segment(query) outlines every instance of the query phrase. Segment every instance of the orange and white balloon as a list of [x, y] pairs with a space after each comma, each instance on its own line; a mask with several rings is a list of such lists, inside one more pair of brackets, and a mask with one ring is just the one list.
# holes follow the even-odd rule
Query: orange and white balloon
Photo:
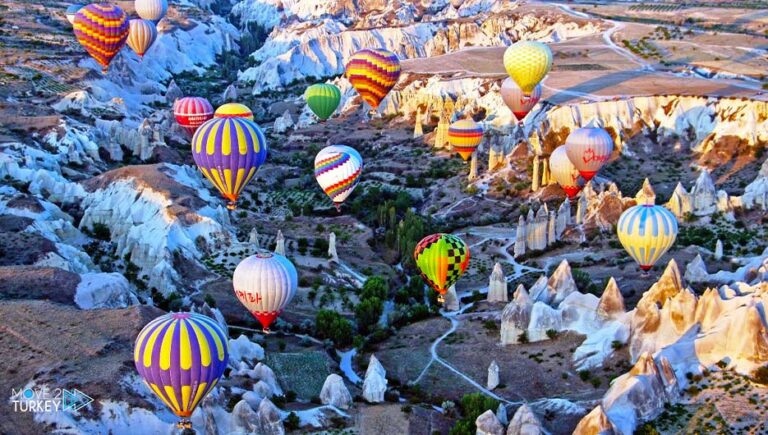
[[591, 180], [610, 158], [614, 148], [614, 142], [610, 135], [606, 130], [599, 128], [585, 127], [587, 128], [579, 128], [570, 133], [566, 140], [565, 146], [566, 152], [570, 160], [579, 172], [583, 178], [587, 181]]
[[266, 251], [262, 251], [242, 260], [235, 269], [233, 276], [233, 285], [236, 297], [261, 324], [265, 332], [269, 333], [269, 327], [282, 312], [296, 294], [298, 283], [298, 275], [295, 267], [287, 258], [279, 254]]
[[565, 192], [569, 198], [574, 198], [580, 191], [582, 186], [579, 182], [579, 172], [568, 157], [564, 145], [556, 148], [550, 156], [549, 160], [550, 174]]
[[143, 59], [143, 57], [155, 41], [158, 33], [154, 23], [148, 20], [140, 19], [132, 19], [130, 22], [130, 29], [127, 44], [139, 57]]

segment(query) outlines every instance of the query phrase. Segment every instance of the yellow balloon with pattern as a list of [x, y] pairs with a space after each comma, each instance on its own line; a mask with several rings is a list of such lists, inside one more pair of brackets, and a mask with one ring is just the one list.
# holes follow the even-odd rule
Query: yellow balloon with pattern
[[538, 83], [540, 83], [552, 68], [553, 60], [552, 52], [546, 44], [534, 41], [520, 41], [508, 47], [504, 54], [503, 61], [505, 68], [509, 75], [517, 84], [526, 96], [531, 95]]

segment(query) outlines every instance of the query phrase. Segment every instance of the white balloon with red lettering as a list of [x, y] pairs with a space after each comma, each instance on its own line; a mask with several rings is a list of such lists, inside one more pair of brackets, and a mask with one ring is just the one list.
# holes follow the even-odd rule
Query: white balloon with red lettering
[[534, 108], [541, 98], [542, 92], [541, 85], [536, 85], [530, 95], [526, 95], [520, 87], [510, 78], [506, 78], [502, 84], [500, 92], [503, 100], [512, 112], [518, 122], [522, 122], [526, 115]]
[[269, 333], [269, 327], [282, 312], [296, 294], [298, 279], [296, 268], [286, 257], [272, 252], [262, 251], [246, 258], [239, 263], [234, 272], [233, 279], [233, 285], [236, 296], [247, 309], [261, 324], [265, 332]]
[[585, 127], [587, 128], [579, 128], [570, 133], [566, 140], [565, 146], [568, 157], [584, 179], [589, 182], [594, 176], [611, 157], [614, 147], [614, 143], [609, 133], [605, 130], [601, 128]]
[[554, 150], [550, 156], [549, 161], [550, 172], [553, 178], [561, 187], [571, 200], [579, 193], [582, 188], [580, 181], [579, 173], [568, 157], [564, 146], [559, 146]]

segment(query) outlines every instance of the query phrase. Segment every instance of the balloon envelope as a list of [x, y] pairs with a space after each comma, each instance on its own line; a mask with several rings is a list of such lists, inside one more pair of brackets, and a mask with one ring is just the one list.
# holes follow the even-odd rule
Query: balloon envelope
[[189, 417], [205, 396], [213, 389], [224, 372], [228, 362], [228, 343], [226, 335], [217, 322], [206, 316], [195, 313], [169, 313], [153, 320], [144, 327], [137, 337], [134, 348], [134, 363], [139, 374], [146, 384], [165, 404], [177, 416], [185, 418]]
[[540, 85], [536, 85], [530, 95], [526, 95], [516, 82], [510, 78], [506, 78], [502, 83], [501, 92], [502, 99], [510, 109], [517, 120], [522, 121], [529, 112], [534, 108], [541, 98], [542, 90]]
[[267, 140], [258, 125], [254, 122], [244, 118], [215, 118], [208, 121], [199, 127], [192, 139], [192, 149], [193, 159], [203, 174], [229, 202], [228, 208], [233, 209], [240, 193], [266, 159], [267, 153]]
[[155, 24], [149, 20], [139, 19], [132, 19], [130, 22], [130, 29], [127, 41], [128, 46], [142, 58], [157, 38], [157, 30]]
[[239, 263], [234, 272], [233, 283], [235, 294], [242, 304], [251, 312], [267, 331], [272, 322], [279, 316], [290, 302], [296, 293], [298, 282], [296, 267], [285, 257], [271, 252], [263, 251], [246, 258]]
[[252, 111], [246, 106], [242, 104], [238, 103], [226, 103], [215, 110], [214, 117], [217, 118], [244, 118], [253, 121], [254, 119]]
[[569, 198], [573, 198], [578, 194], [582, 187], [579, 181], [579, 173], [568, 157], [564, 146], [559, 146], [554, 150], [549, 159], [550, 172], [552, 176], [562, 188]]
[[168, 7], [167, 0], [135, 0], [135, 6], [136, 12], [142, 19], [149, 20], [156, 24], [158, 22], [166, 15]]
[[541, 82], [551, 69], [553, 61], [552, 53], [548, 46], [544, 43], [533, 41], [521, 41], [515, 43], [507, 48], [504, 54], [503, 60], [505, 68], [509, 75], [517, 84], [526, 95], [530, 95], [533, 91], [536, 85]]
[[664, 207], [652, 204], [640, 204], [627, 209], [621, 214], [617, 226], [617, 232], [619, 240], [627, 252], [640, 266], [645, 271], [649, 270], [667, 251], [674, 244], [678, 230], [678, 224], [674, 215]]
[[306, 89], [304, 96], [308, 106], [315, 115], [322, 120], [326, 120], [331, 116], [338, 106], [340, 102], [341, 96], [340, 90], [335, 85], [329, 84], [314, 84]]
[[83, 7], [75, 14], [74, 32], [78, 41], [85, 49], [102, 67], [102, 71], [105, 73], [111, 61], [125, 44], [129, 34], [129, 24], [128, 15], [119, 7], [106, 3], [94, 3]]
[[333, 202], [338, 210], [341, 205], [352, 192], [359, 181], [363, 167], [363, 160], [359, 153], [354, 149], [348, 146], [342, 145], [332, 145], [321, 150], [317, 155], [315, 159], [315, 177], [321, 187]]
[[401, 71], [400, 63], [396, 54], [384, 49], [362, 49], [354, 54], [347, 63], [345, 69], [345, 75], [352, 85], [364, 100], [374, 109], [376, 108], [398, 81]]
[[474, 151], [482, 141], [483, 135], [483, 130], [481, 126], [469, 119], [463, 119], [455, 122], [449, 126], [448, 133], [448, 140], [454, 149], [465, 161], [469, 159]]
[[470, 258], [469, 248], [461, 238], [450, 234], [439, 233], [427, 236], [418, 243], [414, 251], [414, 259], [422, 277], [428, 285], [442, 295], [446, 293], [449, 287], [455, 284], [468, 267]]
[[613, 140], [605, 129], [588, 127], [586, 128], [578, 128], [570, 133], [566, 140], [565, 146], [568, 157], [580, 173], [583, 178], [588, 181], [595, 175], [610, 158], [614, 147]]
[[177, 121], [184, 129], [188, 131], [192, 136], [201, 125], [213, 117], [213, 108], [206, 98], [198, 97], [185, 97], [176, 101], [173, 108], [175, 117]]

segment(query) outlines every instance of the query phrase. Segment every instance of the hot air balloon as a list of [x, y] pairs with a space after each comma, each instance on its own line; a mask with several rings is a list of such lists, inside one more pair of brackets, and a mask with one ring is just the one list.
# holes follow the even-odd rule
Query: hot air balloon
[[458, 153], [465, 161], [469, 159], [477, 147], [482, 141], [483, 135], [483, 131], [482, 127], [470, 119], [464, 119], [455, 122], [449, 126], [448, 133], [448, 140], [454, 151]]
[[358, 182], [363, 168], [363, 159], [355, 149], [344, 145], [332, 145], [320, 150], [315, 159], [315, 177], [321, 187], [333, 202], [336, 209], [340, 210], [341, 205], [354, 189]]
[[613, 151], [614, 145], [612, 138], [605, 129], [588, 127], [586, 128], [578, 128], [570, 133], [566, 140], [565, 146], [568, 157], [584, 179], [588, 182], [594, 176], [609, 159]]
[[335, 85], [329, 84], [315, 84], [308, 87], [305, 92], [304, 96], [308, 106], [316, 116], [322, 120], [326, 120], [331, 116], [338, 106], [340, 102], [341, 96], [340, 90]]
[[130, 27], [129, 36], [127, 40], [127, 44], [142, 60], [145, 53], [146, 53], [157, 38], [157, 30], [155, 24], [149, 20], [139, 19], [132, 19], [130, 22]]
[[186, 129], [192, 136], [201, 125], [213, 117], [213, 108], [206, 98], [199, 97], [185, 97], [176, 101], [173, 108], [175, 117], [179, 125]]
[[253, 177], [258, 168], [265, 162], [267, 154], [267, 145], [265, 136], [257, 124], [245, 118], [214, 118], [203, 124], [195, 133], [192, 139], [192, 147], [193, 159], [204, 175], [219, 191], [229, 202], [227, 206], [230, 210], [236, 209], [236, 202], [241, 191]]
[[642, 270], [648, 271], [666, 252], [674, 243], [678, 232], [678, 225], [675, 216], [665, 207], [653, 204], [654, 197], [649, 197], [644, 204], [639, 204], [624, 211], [620, 216], [617, 227], [618, 238], [622, 245], [629, 254], [639, 265]]
[[544, 43], [533, 41], [520, 41], [508, 47], [505, 52], [503, 57], [503, 61], [505, 68], [509, 75], [517, 84], [521, 89], [525, 95], [532, 95], [536, 85], [540, 83], [551, 69], [553, 61], [552, 53], [548, 46]]
[[227, 366], [229, 357], [227, 336], [217, 322], [206, 316], [195, 313], [169, 313], [153, 320], [142, 329], [136, 340], [134, 350], [134, 362], [138, 373], [150, 390], [154, 392], [172, 412], [182, 419], [177, 425], [181, 428], [192, 428], [188, 419], [203, 399], [216, 385]]
[[77, 5], [70, 5], [66, 10], [66, 17], [70, 24], [74, 26], [75, 22], [75, 17], [77, 13], [83, 6], [84, 5], [75, 4]]
[[253, 114], [251, 110], [246, 106], [242, 104], [238, 103], [226, 103], [221, 106], [215, 111], [214, 116], [216, 118], [243, 118], [252, 121], [254, 120]]
[[529, 96], [525, 94], [515, 81], [510, 78], [506, 78], [502, 83], [501, 92], [502, 99], [510, 109], [517, 120], [521, 122], [525, 117], [536, 105], [540, 99], [542, 93], [541, 86], [537, 84]]
[[569, 198], [574, 198], [580, 191], [582, 186], [579, 182], [579, 173], [568, 157], [564, 146], [560, 146], [555, 149], [550, 156], [549, 161], [550, 172], [552, 176], [566, 193]]
[[430, 235], [424, 238], [417, 244], [413, 254], [416, 265], [422, 277], [427, 284], [438, 292], [442, 297], [453, 284], [455, 284], [468, 267], [470, 258], [469, 248], [461, 238], [450, 234], [440, 233]]
[[376, 108], [398, 81], [401, 70], [399, 59], [394, 53], [384, 49], [362, 49], [354, 54], [350, 59], [345, 68], [345, 75], [352, 85], [364, 100], [374, 109]]
[[135, 0], [135, 9], [137, 14], [143, 19], [151, 21], [156, 24], [166, 15], [168, 7], [167, 0]]
[[236, 296], [261, 324], [265, 333], [269, 333], [269, 327], [290, 302], [296, 293], [298, 282], [297, 271], [293, 264], [285, 257], [276, 253], [261, 251], [256, 254], [246, 258], [239, 263], [234, 272], [233, 279], [233, 285]]
[[111, 61], [125, 44], [129, 34], [129, 23], [128, 16], [120, 7], [107, 3], [94, 3], [81, 8], [75, 15], [74, 32], [78, 41], [93, 58], [103, 67], [101, 72], [105, 73]]

